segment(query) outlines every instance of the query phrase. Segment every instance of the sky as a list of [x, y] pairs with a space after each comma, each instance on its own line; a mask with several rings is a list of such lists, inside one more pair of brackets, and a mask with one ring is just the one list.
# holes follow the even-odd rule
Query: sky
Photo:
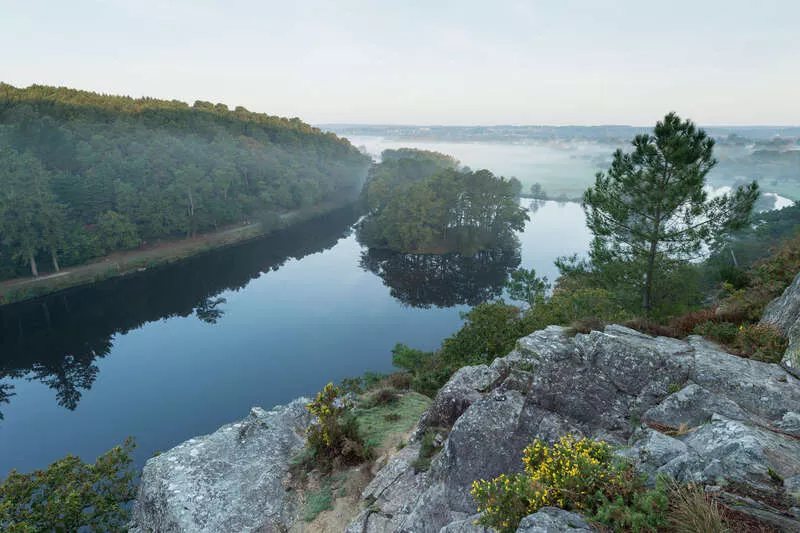
[[796, 0], [671, 0], [664, 2], [641, 0], [425, 0], [129, 0], [0, 0], [0, 80], [18, 86], [38, 84], [65, 86], [108, 93], [241, 105], [253, 111], [304, 119], [313, 124], [348, 123], [485, 125], [502, 124], [614, 124], [651, 125], [672, 109], [702, 125], [800, 125], [800, 3]]

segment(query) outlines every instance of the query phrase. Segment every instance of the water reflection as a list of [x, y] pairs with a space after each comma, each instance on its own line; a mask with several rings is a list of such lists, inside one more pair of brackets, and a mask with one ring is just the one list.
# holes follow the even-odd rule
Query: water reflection
[[382, 250], [369, 249], [361, 253], [360, 265], [365, 269], [374, 273], [383, 279], [384, 284], [390, 288], [392, 296], [408, 306], [427, 308], [434, 306], [440, 308], [461, 305], [476, 305], [487, 300], [500, 296], [509, 273], [518, 267], [521, 261], [519, 242], [515, 239], [492, 249], [480, 251], [472, 257], [458, 254], [405, 254]]
[[55, 391], [58, 404], [73, 411], [77, 406], [83, 393], [91, 388], [99, 370], [94, 361], [108, 355], [113, 347], [113, 337], [138, 328], [149, 322], [175, 317], [193, 316], [211, 325], [224, 318], [225, 298], [217, 296], [224, 290], [239, 290], [264, 272], [278, 270], [288, 259], [297, 259], [331, 248], [348, 232], [359, 215], [354, 208], [345, 208], [308, 222], [302, 223], [277, 235], [206, 254], [173, 265], [103, 282], [90, 287], [74, 289], [29, 302], [0, 307], [0, 419], [3, 404], [12, 400], [15, 391], [9, 380], [22, 378], [41, 382]]

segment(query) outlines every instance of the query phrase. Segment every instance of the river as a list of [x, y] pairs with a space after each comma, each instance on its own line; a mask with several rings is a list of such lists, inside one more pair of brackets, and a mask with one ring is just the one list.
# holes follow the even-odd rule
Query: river
[[180, 263], [70, 291], [27, 303], [0, 308], [0, 388], [10, 394], [0, 405], [0, 478], [13, 468], [24, 471], [42, 467], [70, 452], [90, 461], [131, 434], [137, 439], [136, 461], [139, 466], [157, 451], [167, 449], [195, 435], [211, 432], [221, 425], [246, 416], [251, 406], [271, 407], [301, 395], [312, 395], [326, 383], [370, 371], [391, 372], [391, 349], [397, 341], [430, 350], [461, 326], [460, 311], [484, 297], [496, 295], [507, 273], [518, 265], [555, 277], [554, 258], [587, 250], [589, 238], [579, 204], [542, 202], [519, 236], [521, 246], [517, 252], [466, 258], [437, 258], [383, 257], [365, 253], [351, 231], [358, 214], [347, 208], [260, 240], [206, 254]]

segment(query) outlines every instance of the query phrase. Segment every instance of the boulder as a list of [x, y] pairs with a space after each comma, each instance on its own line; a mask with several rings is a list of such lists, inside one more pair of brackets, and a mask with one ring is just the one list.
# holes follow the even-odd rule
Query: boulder
[[254, 407], [246, 419], [222, 427], [212, 434], [191, 439], [147, 461], [133, 508], [131, 532], [217, 532], [221, 531], [258, 532], [280, 531], [292, 524], [298, 511], [291, 499], [292, 491], [283, 483], [289, 461], [304, 445], [306, 429], [311, 421], [305, 406], [309, 400], [302, 398], [268, 411]]
[[417, 435], [421, 436], [428, 428], [444, 426], [451, 427], [462, 413], [473, 403], [481, 399], [485, 393], [493, 388], [501, 375], [498, 371], [485, 365], [479, 365], [460, 368], [439, 391], [430, 407], [423, 415], [418, 426]]
[[762, 315], [761, 324], [774, 326], [784, 334], [789, 340], [788, 348], [782, 360], [782, 365], [796, 376], [800, 378], [800, 272], [794, 279], [792, 284], [786, 288], [782, 295], [769, 304]]
[[581, 516], [555, 507], [543, 507], [539, 511], [528, 516], [522, 519], [516, 533], [564, 533], [578, 531], [590, 531], [591, 529]]

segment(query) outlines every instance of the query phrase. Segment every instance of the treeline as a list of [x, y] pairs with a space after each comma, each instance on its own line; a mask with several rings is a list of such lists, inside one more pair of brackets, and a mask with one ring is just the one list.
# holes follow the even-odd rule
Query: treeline
[[199, 101], [190, 106], [184, 102], [105, 95], [63, 88], [33, 86], [22, 89], [0, 83], [0, 278], [16, 277], [29, 269], [35, 276], [43, 260], [55, 270], [66, 264], [79, 264], [91, 258], [159, 239], [191, 235], [238, 223], [257, 222], [276, 223], [284, 212], [307, 208], [323, 202], [340, 203], [357, 198], [370, 161], [346, 141], [312, 127], [295, 118], [287, 119]]
[[358, 229], [359, 240], [370, 248], [387, 249], [398, 252], [427, 253], [459, 252], [470, 253], [492, 247], [499, 241], [507, 241], [512, 232], [521, 230], [528, 219], [527, 212], [518, 205], [518, 195], [522, 187], [518, 180], [496, 177], [487, 170], [472, 171], [458, 168], [457, 160], [443, 154], [418, 150], [405, 149], [395, 151], [387, 150], [382, 155], [382, 163], [373, 167], [364, 192], [364, 197], [369, 213]]

